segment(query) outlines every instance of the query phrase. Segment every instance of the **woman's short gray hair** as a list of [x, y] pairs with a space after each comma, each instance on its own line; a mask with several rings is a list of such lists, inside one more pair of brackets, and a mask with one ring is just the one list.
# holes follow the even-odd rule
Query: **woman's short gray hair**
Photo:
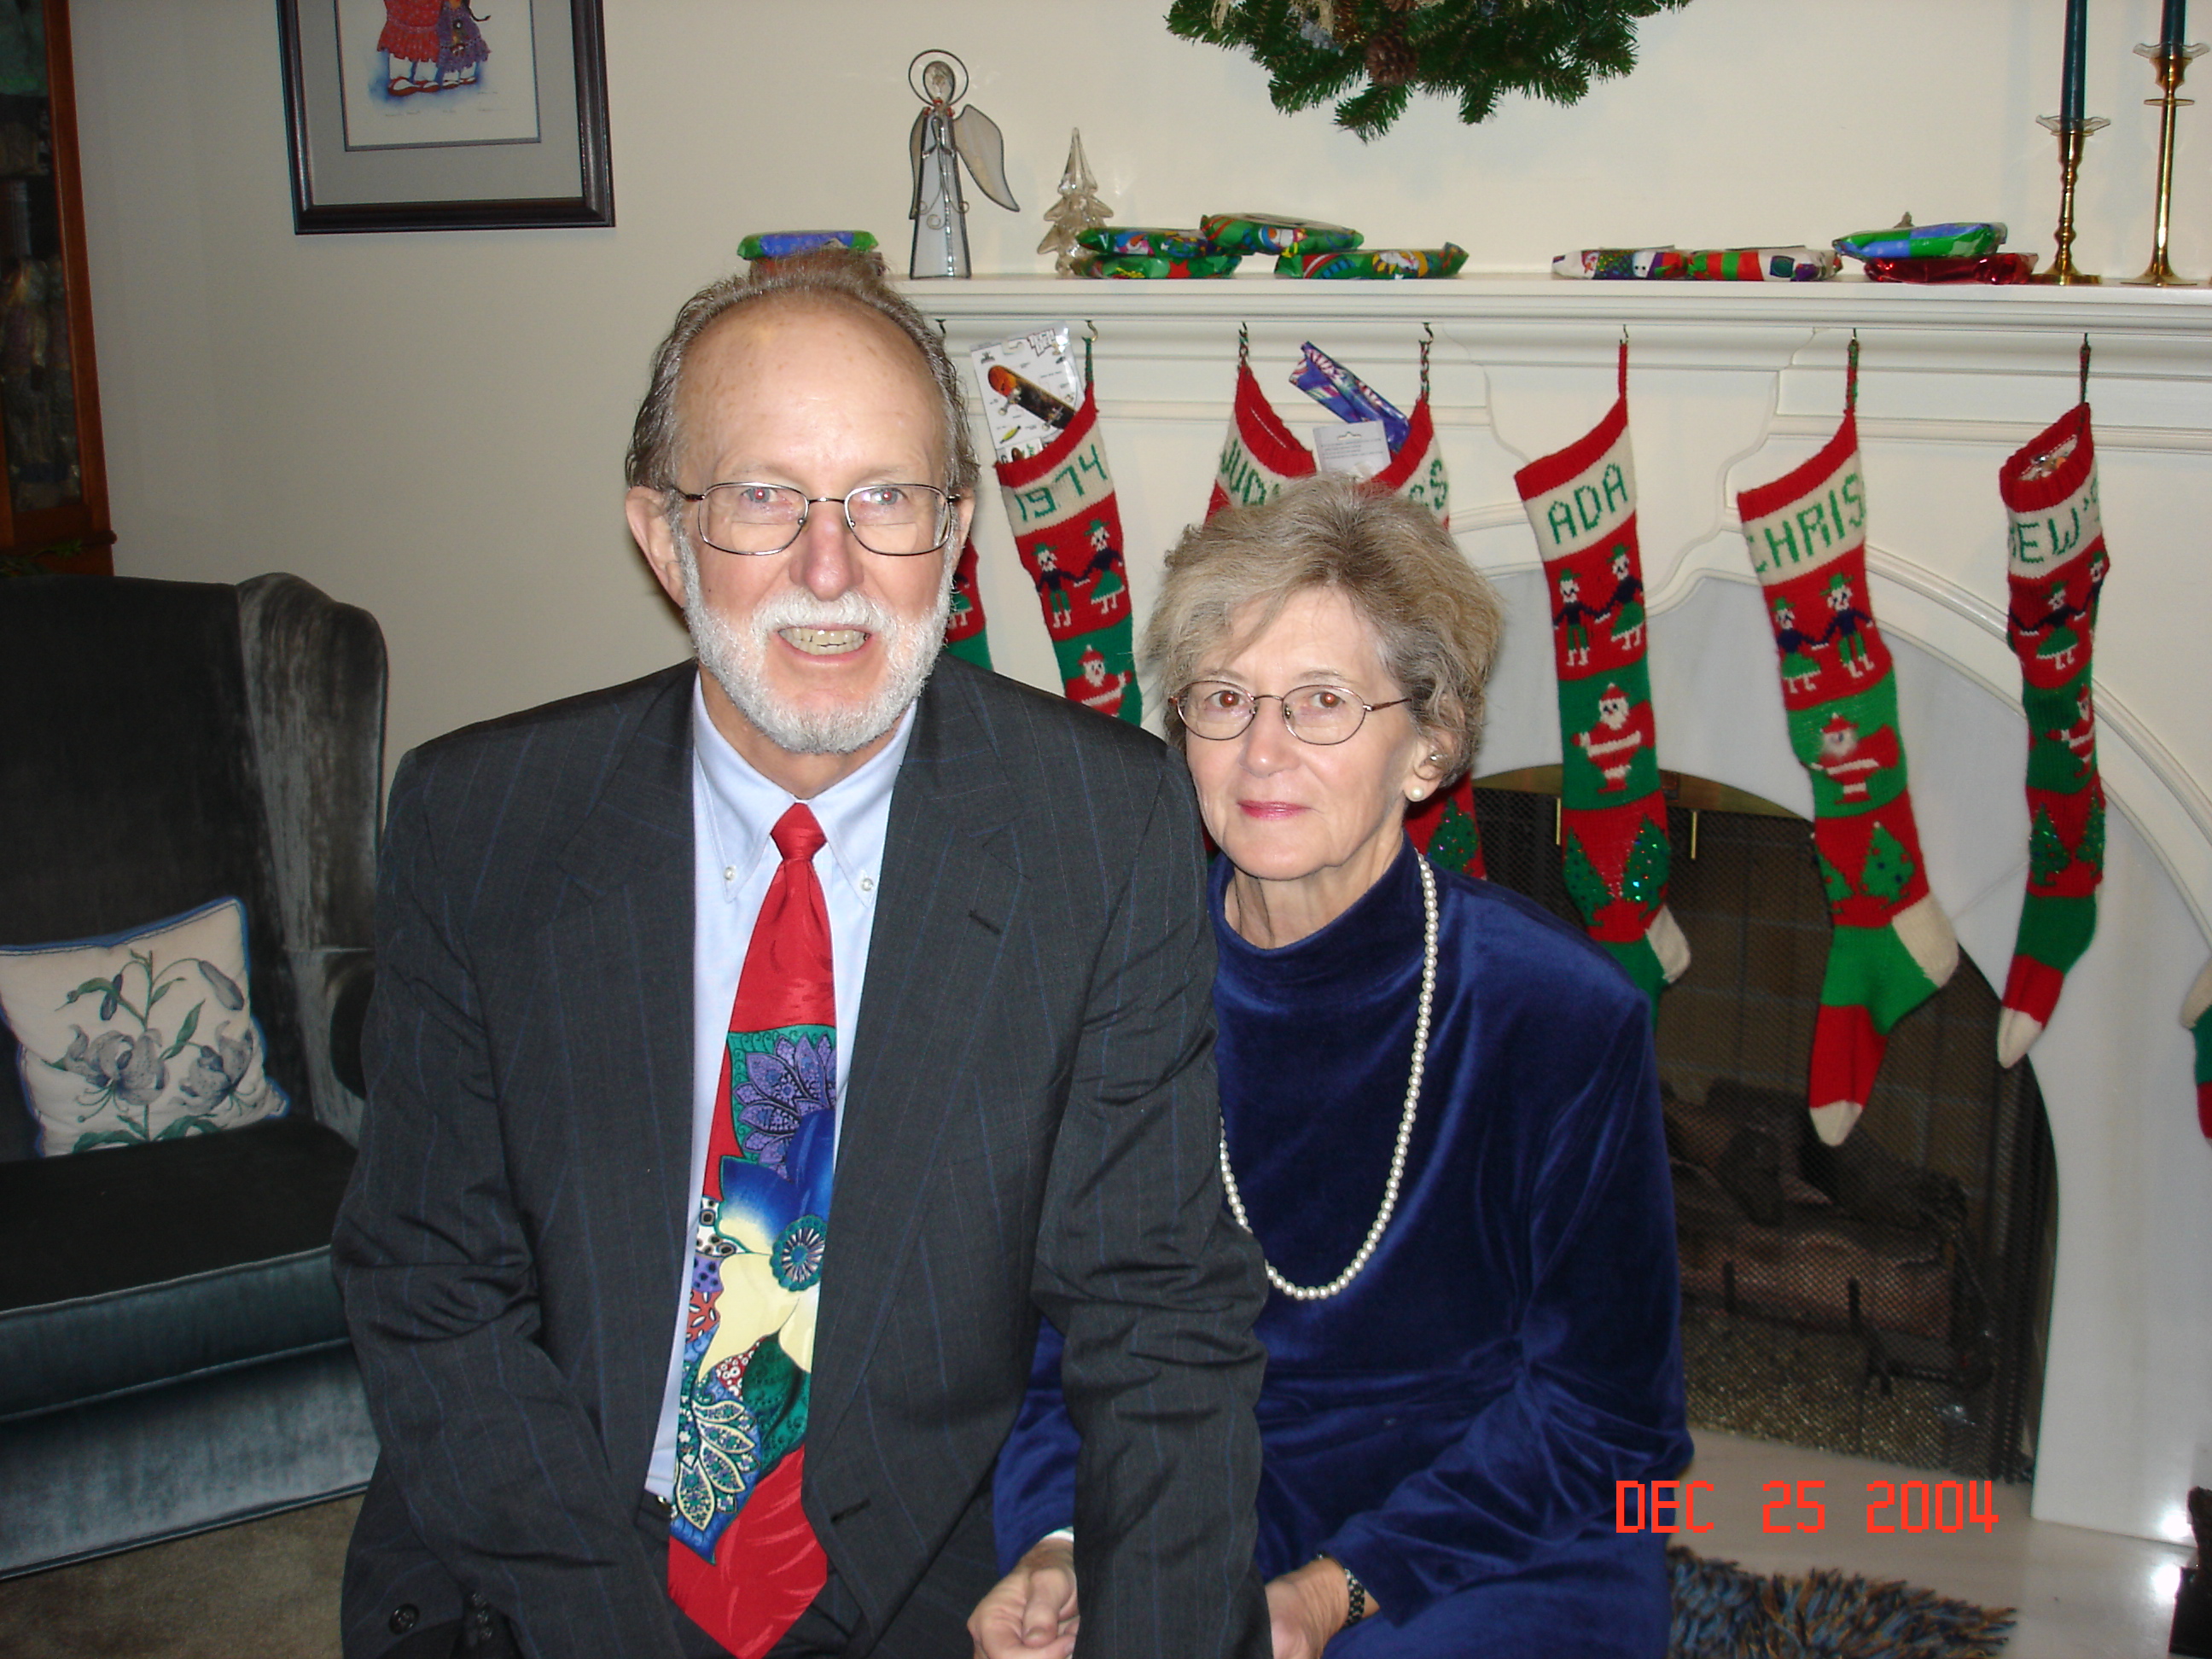
[[880, 315], [914, 343], [939, 391], [943, 412], [948, 488], [959, 496], [973, 494], [980, 469], [966, 420], [962, 381], [939, 334], [914, 307], [892, 289], [872, 258], [831, 249], [776, 261], [771, 270], [719, 279], [687, 301], [655, 355], [647, 391], [637, 413], [626, 461], [627, 484], [672, 489], [681, 435], [677, 404], [684, 367], [692, 345], [712, 325], [733, 310], [781, 296], [860, 308]]
[[[1448, 783], [1470, 769], [1480, 741], [1486, 685], [1501, 633], [1502, 610], [1494, 590], [1426, 507], [1339, 473], [1292, 483], [1268, 503], [1231, 509], [1187, 532], [1166, 559], [1164, 582], [1146, 629], [1142, 657], [1161, 694], [1173, 695], [1195, 679], [1208, 657], [1255, 637], [1272, 623], [1295, 594], [1316, 587], [1341, 592], [1373, 628], [1383, 665], [1405, 696], [1415, 723], [1434, 739]], [[1188, 738], [1178, 720], [1169, 722], [1170, 741], [1183, 748]]]

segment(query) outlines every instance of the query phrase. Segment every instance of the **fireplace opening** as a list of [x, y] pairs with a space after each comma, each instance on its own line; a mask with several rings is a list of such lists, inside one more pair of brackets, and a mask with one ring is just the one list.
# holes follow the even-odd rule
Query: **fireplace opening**
[[[1805, 1105], [1811, 1037], [1831, 933], [1808, 823], [1781, 807], [1705, 780], [1668, 774], [1672, 908], [1693, 953], [1688, 971], [1661, 998], [1657, 1042], [1676, 1210], [1683, 1297], [1682, 1336], [1692, 1425], [1990, 1480], [2029, 1480], [2033, 1467], [2057, 1237], [2055, 1157], [2031, 1060], [2006, 1072], [1995, 1059], [2000, 999], [1966, 958], [1947, 987], [1896, 1026], [1865, 1114], [1842, 1147], [1828, 1148], [1814, 1133]], [[1557, 838], [1559, 769], [1547, 768], [1483, 779], [1474, 793], [1487, 874], [1580, 925], [1562, 871]]]

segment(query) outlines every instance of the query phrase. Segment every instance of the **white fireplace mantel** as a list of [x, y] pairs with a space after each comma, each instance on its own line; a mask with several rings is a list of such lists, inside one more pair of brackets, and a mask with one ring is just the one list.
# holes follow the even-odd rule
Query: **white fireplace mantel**
[[[2060, 1244], [2034, 1510], [2039, 1516], [2145, 1535], [2185, 1538], [2181, 1498], [2212, 1473], [2212, 1152], [2193, 1124], [2187, 1040], [2174, 1013], [2212, 939], [2212, 732], [2204, 634], [2212, 624], [2212, 290], [2170, 289], [1594, 283], [1516, 276], [1387, 283], [1285, 283], [1263, 276], [1211, 282], [1089, 283], [1012, 277], [907, 285], [957, 349], [1063, 320], [1095, 335], [1095, 376], [1139, 628], [1167, 546], [1202, 511], [1227, 422], [1241, 327], [1261, 384], [1295, 432], [1333, 418], [1287, 384], [1299, 342], [1310, 338], [1407, 410], [1417, 397], [1419, 346], [1431, 331], [1431, 409], [1451, 478], [1451, 526], [1467, 556], [1496, 579], [1510, 611], [1481, 771], [1557, 761], [1546, 602], [1512, 472], [1585, 432], [1607, 408], [1625, 329], [1661, 759], [1810, 812], [1810, 789], [1788, 750], [1768, 635], [1734, 509], [1736, 490], [1780, 477], [1832, 434], [1843, 408], [1845, 352], [1856, 331], [1874, 605], [1899, 658], [1902, 720], [1932, 884], [1984, 975], [2002, 983], [2027, 860], [2018, 668], [2005, 641], [2005, 518], [1995, 486], [2000, 461], [2075, 402], [2079, 349], [2087, 334], [2104, 515], [2112, 562], [2095, 641], [2101, 761], [2113, 811], [2099, 935], [2032, 1056], [2049, 1106], [2060, 1172]], [[975, 523], [992, 652], [1000, 670], [1056, 690], [1053, 658], [1003, 515], [987, 504]]]

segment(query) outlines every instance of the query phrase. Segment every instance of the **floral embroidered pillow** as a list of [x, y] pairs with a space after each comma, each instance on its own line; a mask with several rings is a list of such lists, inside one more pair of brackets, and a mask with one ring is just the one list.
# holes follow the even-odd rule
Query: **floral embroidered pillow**
[[125, 936], [34, 946], [0, 948], [0, 1011], [19, 1042], [17, 1063], [23, 1096], [38, 1124], [40, 1154], [52, 1156], [228, 1129], [286, 1112], [289, 1097], [264, 1072], [264, 1040], [250, 1009], [245, 909], [236, 898], [224, 898]]

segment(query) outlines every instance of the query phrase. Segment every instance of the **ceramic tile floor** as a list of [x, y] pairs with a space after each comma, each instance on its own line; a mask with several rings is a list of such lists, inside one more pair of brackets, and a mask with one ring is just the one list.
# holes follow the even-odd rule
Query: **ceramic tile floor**
[[[2029, 1516], [2027, 1487], [2000, 1486], [1994, 1490], [1999, 1522], [1991, 1529], [1973, 1523], [1955, 1533], [1871, 1534], [1866, 1530], [1869, 1481], [1933, 1480], [1926, 1473], [1711, 1431], [1697, 1431], [1697, 1456], [1686, 1479], [1711, 1481], [1714, 1492], [1697, 1494], [1697, 1518], [1714, 1528], [1683, 1540], [1704, 1555], [1735, 1560], [1748, 1570], [1802, 1571], [1814, 1567], [1842, 1568], [1876, 1578], [1903, 1579], [1957, 1599], [2017, 1609], [2018, 1622], [2004, 1652], [2007, 1659], [2150, 1659], [2164, 1654], [2179, 1570], [2191, 1557], [2189, 1548], [2037, 1521]], [[1761, 1525], [1765, 1482], [1826, 1480], [1826, 1524], [1818, 1534], [1765, 1534]]]

